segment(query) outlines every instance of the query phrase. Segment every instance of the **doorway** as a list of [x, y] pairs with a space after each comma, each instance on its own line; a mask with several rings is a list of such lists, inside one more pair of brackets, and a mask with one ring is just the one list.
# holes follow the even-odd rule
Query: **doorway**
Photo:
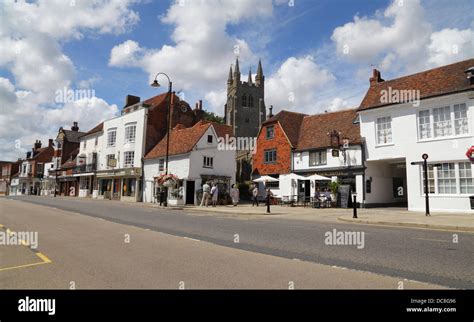
[[186, 181], [186, 199], [185, 203], [188, 204], [194, 204], [194, 199], [195, 185], [195, 181]]

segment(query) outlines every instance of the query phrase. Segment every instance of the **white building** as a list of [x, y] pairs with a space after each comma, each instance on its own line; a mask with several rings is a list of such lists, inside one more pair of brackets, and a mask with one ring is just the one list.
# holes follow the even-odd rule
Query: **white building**
[[422, 154], [428, 154], [428, 170], [430, 209], [436, 211], [461, 211], [472, 212], [468, 196], [474, 195], [472, 163], [466, 155], [467, 150], [473, 145], [474, 99], [473, 71], [466, 71], [474, 66], [474, 58], [449, 65], [388, 81], [382, 80], [378, 71], [374, 69], [374, 74], [370, 81], [370, 87], [359, 108], [361, 134], [366, 143], [366, 167], [365, 182], [366, 188], [365, 201], [366, 205], [406, 205], [410, 211], [425, 211], [425, 203], [422, 165], [411, 163], [422, 161]]
[[78, 197], [92, 197], [97, 198], [99, 191], [99, 187], [96, 175], [96, 171], [98, 170], [98, 161], [101, 154], [103, 145], [102, 140], [104, 140], [103, 131], [104, 122], [103, 122], [84, 134], [80, 139], [80, 151], [77, 158], [77, 162], [78, 162], [74, 176], [79, 176], [79, 192]]
[[[208, 181], [217, 182], [220, 195], [228, 192], [235, 179], [236, 168], [235, 161], [235, 150], [218, 149], [218, 137], [223, 138], [227, 135], [231, 136], [232, 130], [230, 126], [208, 122], [201, 121], [188, 129], [178, 125], [171, 130], [169, 143], [168, 174], [172, 174], [178, 177], [180, 183], [173, 189], [169, 189], [168, 204], [196, 204], [200, 201], [202, 185]], [[145, 157], [144, 164], [145, 182], [146, 180], [143, 202], [157, 202], [159, 185], [155, 179], [166, 171], [166, 155], [167, 137], [165, 136]]]
[[[292, 152], [292, 172], [298, 174], [306, 176], [316, 174], [330, 178], [342, 185], [350, 185], [352, 193], [357, 193], [359, 200], [363, 200], [363, 180], [364, 170], [362, 146], [357, 111], [354, 109], [341, 111], [314, 115], [304, 117], [302, 123], [296, 149]], [[299, 196], [309, 197], [314, 195], [316, 188], [320, 191], [327, 189], [328, 181], [321, 181], [299, 180], [290, 184], [285, 184], [285, 175], [280, 175], [280, 186], [290, 186], [293, 193]]]

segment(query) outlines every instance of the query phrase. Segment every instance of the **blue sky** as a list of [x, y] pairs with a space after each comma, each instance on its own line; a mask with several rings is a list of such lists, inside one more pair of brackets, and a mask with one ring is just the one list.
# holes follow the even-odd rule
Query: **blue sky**
[[[38, 138], [44, 140], [55, 135], [59, 126], [67, 126], [77, 120], [82, 130], [88, 130], [101, 121], [118, 115], [127, 94], [137, 95], [145, 99], [163, 91], [150, 88], [149, 83], [155, 73], [161, 71], [171, 75], [175, 90], [180, 90], [192, 107], [198, 99], [203, 99], [205, 108], [222, 115], [228, 69], [235, 59], [235, 45], [239, 50], [241, 71], [246, 79], [249, 66], [255, 74], [258, 58], [262, 59], [265, 77], [266, 106], [274, 105], [274, 111], [285, 109], [312, 114], [325, 111], [357, 107], [367, 90], [372, 67], [381, 70], [383, 78], [389, 79], [474, 57], [474, 6], [471, 0], [399, 0], [393, 1], [383, 0], [295, 0], [291, 7], [288, 0], [192, 0], [170, 1], [124, 0], [114, 2], [86, 0], [72, 2], [59, 0], [17, 1], [10, 0], [1, 2], [0, 52], [0, 159], [16, 158]], [[55, 93], [65, 87], [72, 89], [87, 88], [95, 91], [95, 96], [64, 103], [55, 100]]]

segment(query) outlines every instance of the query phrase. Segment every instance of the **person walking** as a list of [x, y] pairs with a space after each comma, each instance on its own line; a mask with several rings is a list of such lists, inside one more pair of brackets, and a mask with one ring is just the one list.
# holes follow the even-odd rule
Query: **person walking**
[[239, 201], [239, 190], [237, 189], [235, 184], [233, 184], [231, 188], [230, 194], [232, 199], [232, 202], [234, 207], [237, 206], [237, 205]]
[[200, 205], [201, 207], [205, 205], [207, 207], [208, 207], [208, 203], [210, 195], [211, 188], [208, 181], [203, 186], [203, 195], [202, 200]]
[[253, 190], [252, 188], [252, 193], [253, 199], [252, 206], [256, 205], [257, 207], [259, 206], [258, 199], [258, 194], [259, 192], [258, 185], [254, 185]]
[[215, 207], [216, 207], [218, 199], [218, 188], [216, 183], [214, 183], [210, 193], [212, 198], [212, 206]]

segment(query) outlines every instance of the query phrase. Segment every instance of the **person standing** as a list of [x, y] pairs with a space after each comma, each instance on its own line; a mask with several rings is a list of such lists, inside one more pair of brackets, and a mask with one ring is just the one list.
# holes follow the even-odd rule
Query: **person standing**
[[208, 182], [206, 182], [203, 186], [203, 195], [202, 200], [200, 206], [202, 207], [204, 204], [207, 208], [208, 207], [208, 203], [210, 195], [211, 188]]
[[257, 207], [259, 206], [258, 201], [258, 194], [259, 192], [258, 185], [254, 185], [254, 188], [252, 190], [253, 201], [252, 206], [256, 205]]
[[214, 183], [210, 193], [212, 197], [212, 206], [215, 207], [216, 207], [218, 199], [218, 188], [216, 183]]
[[237, 206], [237, 205], [239, 201], [239, 190], [237, 189], [235, 184], [233, 184], [231, 188], [230, 194], [232, 199], [232, 202], [234, 207]]

